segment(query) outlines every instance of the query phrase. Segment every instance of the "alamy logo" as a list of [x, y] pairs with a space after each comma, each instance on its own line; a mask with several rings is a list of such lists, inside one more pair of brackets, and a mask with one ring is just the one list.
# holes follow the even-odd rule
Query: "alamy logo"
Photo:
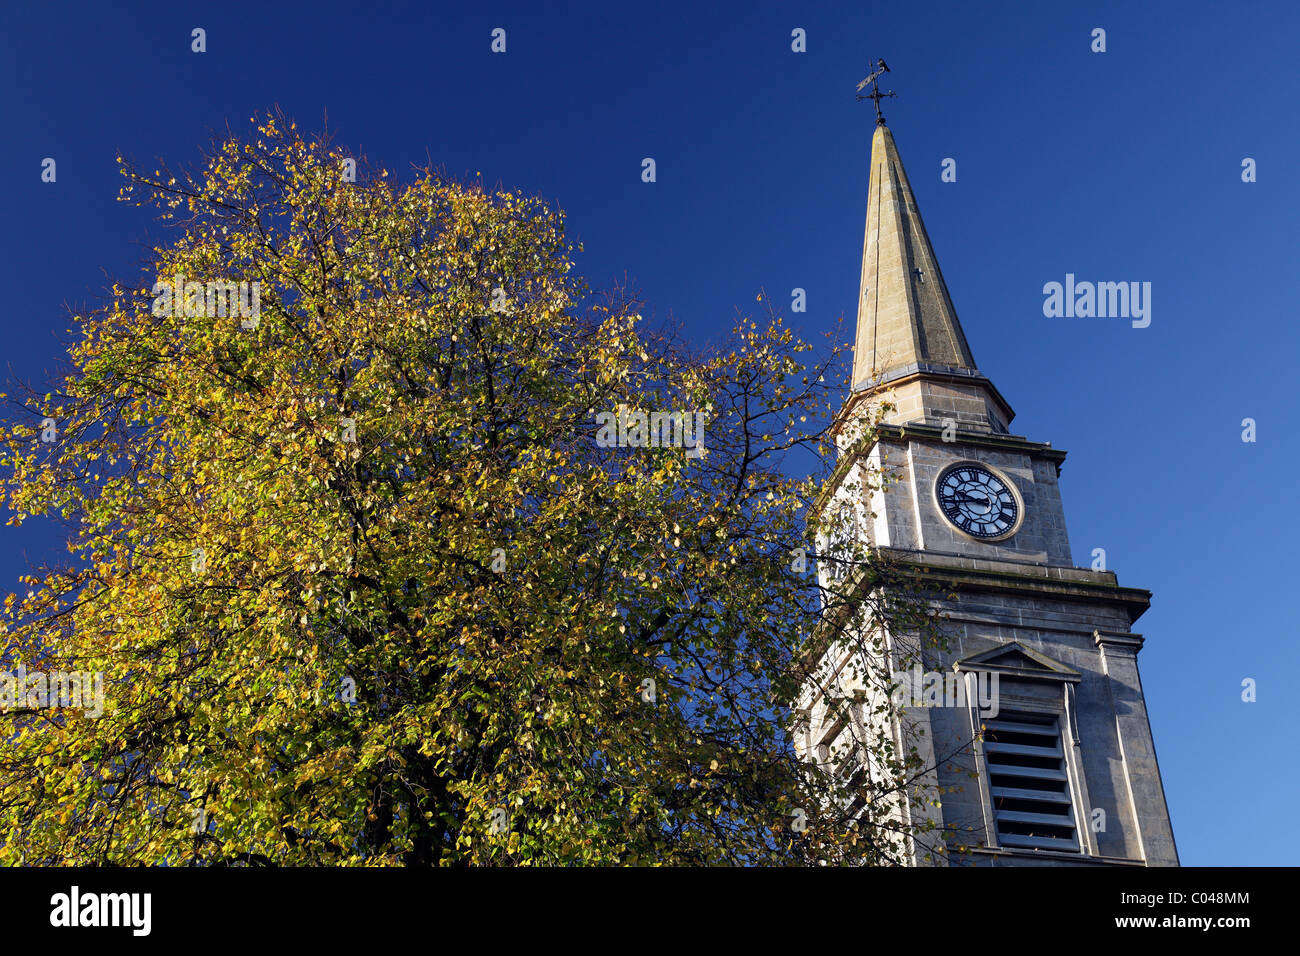
[[149, 936], [151, 929], [151, 893], [81, 893], [78, 886], [73, 885], [69, 893], [56, 893], [50, 899], [51, 906], [50, 925], [56, 927], [131, 927], [135, 936]]
[[1043, 286], [1044, 301], [1043, 314], [1047, 317], [1066, 317], [1131, 318], [1133, 328], [1147, 328], [1151, 321], [1151, 282], [1076, 282], [1074, 274], [1067, 272], [1064, 284], [1052, 281]]
[[183, 272], [172, 279], [159, 278], [150, 291], [155, 297], [152, 306], [152, 314], [159, 317], [181, 315], [187, 318], [222, 318], [240, 316], [243, 329], [256, 329], [260, 321], [260, 282], [210, 281], [206, 283], [195, 281], [186, 282]]
[[602, 448], [619, 447], [632, 447], [685, 448], [687, 458], [700, 458], [705, 454], [704, 433], [705, 411], [687, 412], [678, 411], [670, 412], [657, 411], [649, 413], [639, 410], [629, 411], [626, 405], [619, 404], [616, 412], [603, 412], [596, 415], [596, 422], [601, 426], [596, 437], [597, 445]]
[[[892, 676], [891, 699], [896, 707], [967, 707], [969, 702], [975, 702], [983, 719], [994, 719], [999, 711], [999, 675], [995, 672], [923, 672], [920, 665], [914, 665], [910, 671], [895, 671]], [[973, 697], [968, 693], [967, 674], [973, 679]]]
[[82, 710], [86, 717], [97, 718], [103, 714], [104, 706], [103, 672], [57, 671], [48, 673], [36, 672], [29, 674], [21, 664], [14, 673], [0, 671], [0, 710], [76, 708]]

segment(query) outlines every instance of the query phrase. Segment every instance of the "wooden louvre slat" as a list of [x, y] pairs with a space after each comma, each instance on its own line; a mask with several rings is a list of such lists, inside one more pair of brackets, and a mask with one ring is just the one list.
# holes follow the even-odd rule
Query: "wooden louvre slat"
[[1066, 815], [1048, 814], [1024, 811], [998, 809], [998, 824], [1005, 823], [1046, 824], [1056, 828], [1068, 829], [1071, 833], [1074, 829], [1072, 818]]
[[990, 793], [995, 797], [1030, 800], [1041, 802], [1056, 803], [1070, 805], [1071, 801], [1067, 794], [1053, 790], [1039, 790], [1007, 787], [993, 786]]
[[1063, 771], [1019, 766], [1006, 764], [997, 764], [990, 762], [989, 771], [991, 776], [1010, 776], [1028, 778], [1035, 778], [1043, 780], [1063, 781], [1067, 780], [1067, 776]]
[[990, 719], [983, 722], [987, 730], [1040, 735], [1051, 737], [1057, 736], [1057, 731], [1054, 726], [1041, 724], [1032, 724], [996, 719]]
[[1003, 753], [1029, 756], [1060, 757], [1062, 753], [1059, 745], [1059, 741], [1055, 741], [1051, 747], [1030, 745], [1000, 743], [994, 741], [986, 741], [984, 745], [986, 752], [993, 753]]
[[1036, 848], [1070, 850], [1077, 850], [1078, 846], [1076, 840], [1051, 837], [1018, 835], [1008, 834], [1004, 835], [999, 832], [999, 839], [1004, 845], [1028, 848]]

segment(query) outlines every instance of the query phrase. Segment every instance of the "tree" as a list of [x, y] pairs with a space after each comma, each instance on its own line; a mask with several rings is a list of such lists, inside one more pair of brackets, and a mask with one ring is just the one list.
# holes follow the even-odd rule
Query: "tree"
[[[842, 378], [836, 349], [818, 358], [773, 315], [739, 321], [728, 347], [700, 355], [644, 322], [623, 292], [593, 297], [575, 276], [562, 214], [519, 193], [448, 181], [425, 169], [403, 187], [272, 114], [251, 141], [220, 141], [196, 175], [144, 170], [122, 160], [124, 200], [157, 205], [178, 234], [146, 263], [144, 284], [116, 284], [105, 306], [82, 317], [68, 375], [50, 394], [28, 394], [0, 435], [1, 492], [16, 521], [57, 515], [74, 524], [68, 565], [34, 572], [5, 604], [4, 663], [34, 672], [103, 673], [107, 705], [99, 718], [21, 691], [2, 717], [9, 741], [0, 760], [0, 858], [9, 863], [157, 864], [669, 864], [891, 861], [904, 834], [886, 823], [886, 806], [918, 769], [908, 755], [867, 739], [881, 779], [851, 785], [872, 811], [853, 824], [843, 781], [795, 750], [790, 704], [805, 677], [802, 648], [813, 631], [836, 640], [825, 594], [807, 562], [829, 412]], [[869, 614], [915, 628], [917, 608], [878, 600]], [[854, 555], [859, 580], [883, 581], [889, 569]]]

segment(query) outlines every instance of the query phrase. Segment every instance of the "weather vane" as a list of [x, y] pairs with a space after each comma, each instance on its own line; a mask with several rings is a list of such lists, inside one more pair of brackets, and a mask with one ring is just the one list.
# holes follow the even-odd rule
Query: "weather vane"
[[[896, 93], [892, 91], [882, 93], [878, 87], [878, 79], [884, 72], [891, 72], [883, 59], [878, 59], [876, 70], [858, 84], [857, 89], [858, 93], [857, 100], [870, 99], [874, 101], [877, 114], [877, 123], [881, 126], [885, 125], [885, 119], [880, 108], [880, 99], [888, 97], [895, 97]], [[872, 87], [872, 92], [864, 95], [862, 91], [869, 83]]]

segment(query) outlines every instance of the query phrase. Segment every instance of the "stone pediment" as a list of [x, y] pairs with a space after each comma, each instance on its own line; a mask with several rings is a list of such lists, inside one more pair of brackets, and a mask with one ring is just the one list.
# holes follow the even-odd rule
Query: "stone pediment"
[[954, 669], [958, 671], [983, 671], [1021, 678], [1033, 678], [1076, 683], [1082, 678], [1080, 674], [1062, 663], [1014, 641], [964, 658], [954, 663]]

